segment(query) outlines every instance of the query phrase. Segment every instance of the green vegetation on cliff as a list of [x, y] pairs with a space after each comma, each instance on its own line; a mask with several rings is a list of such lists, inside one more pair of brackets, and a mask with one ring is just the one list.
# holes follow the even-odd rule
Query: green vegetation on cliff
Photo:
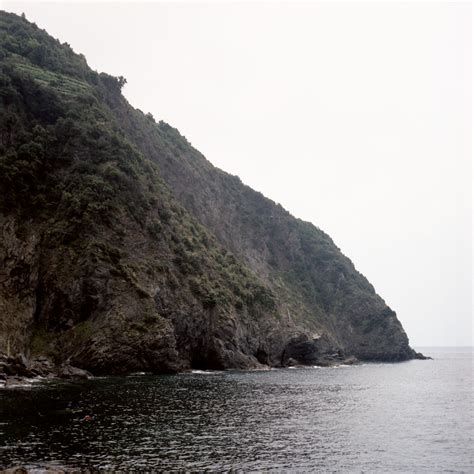
[[415, 356], [395, 315], [326, 234], [308, 223], [295, 219], [284, 209], [212, 165], [172, 127], [132, 108], [120, 93], [126, 79], [92, 71], [83, 58], [22, 17], [0, 13], [0, 190], [0, 262], [0, 351], [8, 345], [18, 351], [53, 354], [58, 360], [69, 359], [93, 372], [126, 372], [134, 370], [170, 371], [193, 367], [219, 368], [285, 364], [289, 358], [312, 364], [336, 352], [368, 359], [401, 360]]

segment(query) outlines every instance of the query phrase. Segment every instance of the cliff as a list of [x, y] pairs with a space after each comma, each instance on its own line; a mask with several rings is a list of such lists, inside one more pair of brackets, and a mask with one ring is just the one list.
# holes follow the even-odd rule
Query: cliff
[[396, 315], [323, 231], [294, 217], [278, 205], [248, 187], [237, 178], [214, 167], [173, 128], [130, 106], [120, 92], [125, 80], [90, 70], [84, 57], [23, 18], [4, 12], [0, 13], [0, 94], [2, 99], [0, 121], [0, 352], [52, 357], [57, 364], [68, 362], [96, 374], [140, 371], [171, 372], [192, 368], [250, 368], [262, 365], [283, 366], [293, 363], [324, 364], [354, 356], [361, 360], [402, 361], [416, 356]]

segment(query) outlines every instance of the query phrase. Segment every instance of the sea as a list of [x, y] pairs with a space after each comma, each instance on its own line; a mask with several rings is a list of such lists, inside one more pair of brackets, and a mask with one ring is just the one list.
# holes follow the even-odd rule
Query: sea
[[138, 374], [126, 377], [110, 377], [70, 382], [40, 382], [16, 388], [0, 389], [0, 466], [11, 467], [107, 470], [123, 470], [282, 472], [466, 472], [473, 472], [473, 348], [416, 348], [434, 360], [416, 360], [395, 364], [367, 363], [353, 366], [293, 368], [256, 371], [194, 372], [176, 375], [157, 376]]

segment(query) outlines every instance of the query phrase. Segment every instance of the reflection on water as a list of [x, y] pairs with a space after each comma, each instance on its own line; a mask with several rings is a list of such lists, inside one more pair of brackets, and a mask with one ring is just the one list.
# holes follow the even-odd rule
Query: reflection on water
[[[0, 390], [0, 465], [55, 464], [72, 467], [115, 468], [207, 469], [211, 470], [238, 469], [248, 470], [277, 469], [352, 471], [356, 470], [421, 471], [445, 470], [468, 471], [472, 470], [472, 353], [438, 352], [434, 361], [415, 361], [399, 364], [369, 364], [353, 367], [185, 374], [173, 376], [106, 378], [74, 383], [51, 383], [26, 389]], [[92, 415], [92, 421], [83, 421], [85, 415]]]

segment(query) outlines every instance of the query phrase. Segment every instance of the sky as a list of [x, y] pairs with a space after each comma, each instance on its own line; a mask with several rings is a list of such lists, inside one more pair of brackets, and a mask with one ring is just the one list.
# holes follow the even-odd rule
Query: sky
[[1, 2], [4, 10], [21, 13], [86, 57], [91, 68], [127, 78], [123, 93], [132, 105], [176, 127], [211, 162], [282, 205], [295, 216], [310, 221], [328, 233], [400, 318], [413, 346], [472, 346], [472, 88], [471, 2], [333, 3], [260, 2], [185, 3]]

